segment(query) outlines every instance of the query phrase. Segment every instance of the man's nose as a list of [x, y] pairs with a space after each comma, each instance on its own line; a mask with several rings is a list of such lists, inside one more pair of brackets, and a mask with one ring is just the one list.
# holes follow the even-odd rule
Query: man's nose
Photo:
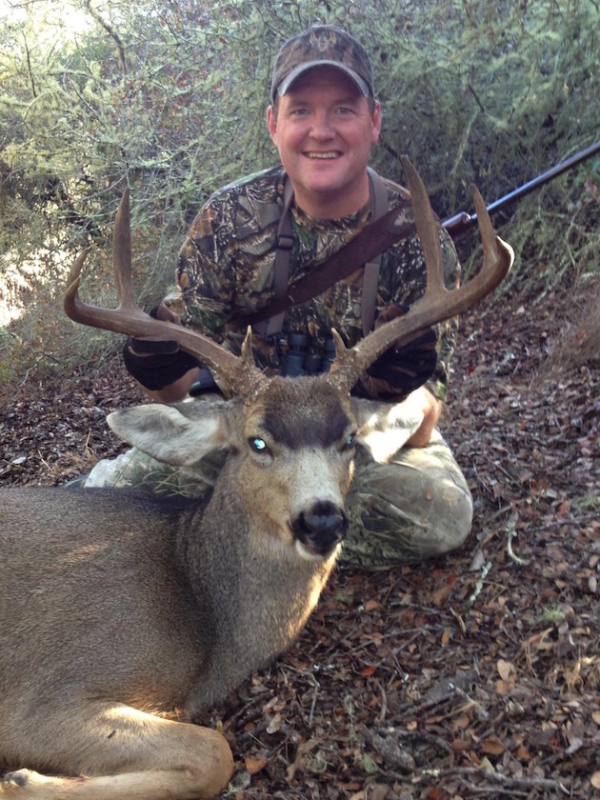
[[330, 114], [324, 112], [316, 113], [313, 119], [313, 123], [311, 132], [314, 138], [324, 139], [332, 137], [335, 133], [335, 129]]

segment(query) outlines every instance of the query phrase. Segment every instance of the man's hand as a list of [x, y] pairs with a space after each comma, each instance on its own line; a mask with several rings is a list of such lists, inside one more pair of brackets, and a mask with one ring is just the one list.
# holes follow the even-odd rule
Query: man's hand
[[[363, 386], [374, 399], [388, 399], [401, 400], [424, 384], [434, 373], [437, 362], [437, 335], [434, 328], [430, 328], [407, 343], [403, 343], [398, 347], [393, 345], [375, 362], [368, 369], [362, 380]], [[408, 310], [407, 306], [392, 305], [383, 310], [376, 321], [375, 329], [389, 321], [405, 314]]]
[[[196, 358], [182, 351], [176, 341], [154, 341], [128, 337], [123, 352], [123, 357], [127, 370], [142, 386], [151, 391], [160, 390], [175, 383], [188, 372], [199, 366]], [[151, 317], [179, 324], [179, 318], [163, 305], [159, 305], [149, 312]]]

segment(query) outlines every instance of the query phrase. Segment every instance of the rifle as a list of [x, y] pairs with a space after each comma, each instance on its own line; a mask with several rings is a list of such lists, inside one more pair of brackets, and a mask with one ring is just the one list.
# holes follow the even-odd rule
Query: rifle
[[[574, 155], [488, 205], [486, 210], [491, 214], [518, 200], [535, 189], [550, 181], [567, 170], [583, 161], [596, 153], [600, 152], [600, 140]], [[477, 215], [462, 211], [443, 222], [442, 225], [453, 238], [460, 236], [474, 226], [477, 221]]]

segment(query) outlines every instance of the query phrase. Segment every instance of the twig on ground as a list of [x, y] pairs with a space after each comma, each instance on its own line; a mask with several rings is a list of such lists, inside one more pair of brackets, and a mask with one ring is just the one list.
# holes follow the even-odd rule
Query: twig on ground
[[512, 541], [517, 535], [515, 523], [515, 519], [512, 519], [507, 522], [506, 528], [507, 538], [507, 554], [518, 566], [523, 566], [529, 565], [530, 561], [517, 556], [512, 549]]
[[536, 778], [524, 778], [510, 777], [484, 768], [468, 767], [449, 767], [441, 769], [423, 769], [409, 776], [394, 772], [385, 772], [386, 777], [391, 777], [401, 782], [419, 783], [428, 778], [435, 778], [437, 782], [442, 778], [457, 778], [466, 784], [468, 778], [477, 778], [478, 783], [476, 787], [468, 785], [480, 792], [484, 789], [489, 792], [493, 784], [495, 793], [499, 784], [505, 790], [541, 790], [554, 792], [556, 796], [561, 795], [570, 796], [570, 789], [561, 782], [552, 779]]
[[477, 598], [483, 589], [485, 579], [492, 567], [492, 562], [488, 561], [483, 566], [481, 571], [481, 575], [477, 583], [473, 592], [469, 598], [469, 602], [474, 603]]

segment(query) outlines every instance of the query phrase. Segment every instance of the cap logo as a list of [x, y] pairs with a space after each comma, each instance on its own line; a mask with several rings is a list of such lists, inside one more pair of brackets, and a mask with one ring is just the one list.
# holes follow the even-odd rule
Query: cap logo
[[327, 51], [336, 44], [337, 37], [335, 32], [326, 32], [311, 32], [309, 41], [311, 45], [315, 47], [322, 53]]

